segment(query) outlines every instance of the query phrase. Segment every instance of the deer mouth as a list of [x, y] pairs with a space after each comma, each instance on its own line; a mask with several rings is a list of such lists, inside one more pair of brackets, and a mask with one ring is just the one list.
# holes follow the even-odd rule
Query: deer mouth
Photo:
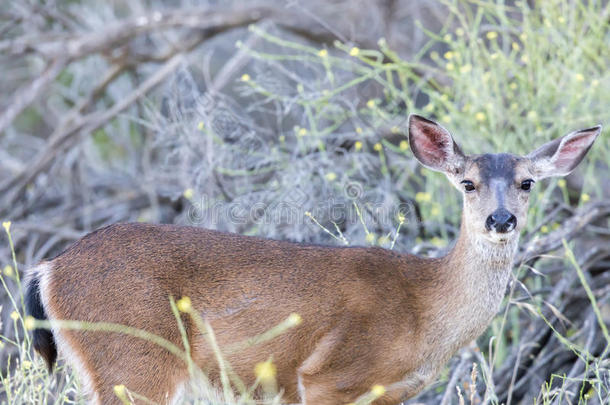
[[500, 232], [492, 231], [488, 232], [485, 236], [488, 241], [494, 244], [499, 244], [501, 245], [510, 243], [514, 238], [516, 234], [517, 234], [515, 230], [512, 230], [508, 232]]

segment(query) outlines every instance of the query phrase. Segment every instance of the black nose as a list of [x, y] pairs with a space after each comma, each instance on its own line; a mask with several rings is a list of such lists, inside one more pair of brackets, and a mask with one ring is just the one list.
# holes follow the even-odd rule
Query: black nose
[[505, 233], [511, 231], [516, 227], [517, 221], [516, 217], [507, 210], [503, 208], [500, 208], [495, 211], [487, 218], [486, 222], [486, 226], [487, 230], [495, 229], [499, 233]]

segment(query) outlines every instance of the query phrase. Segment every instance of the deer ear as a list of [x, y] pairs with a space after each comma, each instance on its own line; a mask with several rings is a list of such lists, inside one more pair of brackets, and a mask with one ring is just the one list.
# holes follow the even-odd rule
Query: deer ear
[[464, 155], [447, 130], [437, 123], [415, 114], [411, 114], [408, 121], [409, 135], [409, 144], [414, 155], [419, 162], [430, 169], [453, 174], [457, 173], [463, 169], [465, 161]]
[[534, 151], [526, 156], [532, 161], [533, 173], [538, 179], [554, 176], [563, 176], [569, 174], [582, 160], [600, 133], [602, 128], [600, 124], [598, 126], [573, 132], [569, 134], [549, 142]]

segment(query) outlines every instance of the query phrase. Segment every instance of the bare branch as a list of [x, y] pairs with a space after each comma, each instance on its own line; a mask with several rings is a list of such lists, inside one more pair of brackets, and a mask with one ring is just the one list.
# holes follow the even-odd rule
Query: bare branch
[[0, 133], [2, 133], [20, 113], [41, 95], [45, 91], [49, 84], [53, 82], [61, 72], [68, 64], [67, 58], [57, 58], [49, 64], [43, 73], [36, 79], [17, 91], [15, 95], [5, 111], [0, 116]]

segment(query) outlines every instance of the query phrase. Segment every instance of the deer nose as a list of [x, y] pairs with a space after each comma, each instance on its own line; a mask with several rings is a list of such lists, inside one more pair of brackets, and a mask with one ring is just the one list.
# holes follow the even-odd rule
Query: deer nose
[[503, 208], [500, 208], [495, 211], [487, 218], [486, 222], [486, 226], [487, 230], [495, 229], [499, 233], [506, 233], [512, 231], [516, 227], [517, 221], [516, 217], [507, 210]]

